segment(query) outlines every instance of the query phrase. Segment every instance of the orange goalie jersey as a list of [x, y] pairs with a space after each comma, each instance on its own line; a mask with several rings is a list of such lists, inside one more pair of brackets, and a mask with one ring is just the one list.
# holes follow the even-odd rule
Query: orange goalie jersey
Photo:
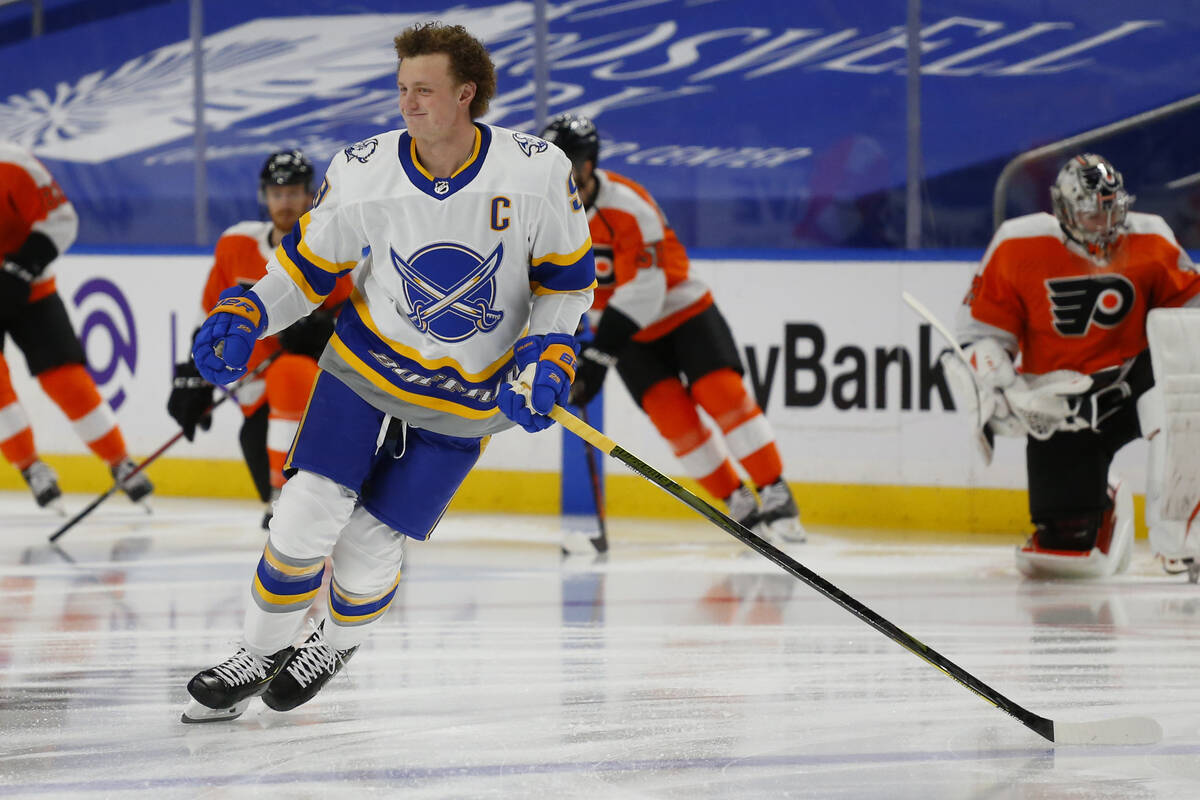
[[689, 276], [689, 262], [685, 250], [650, 194], [636, 182], [610, 171], [597, 169], [598, 190], [589, 214], [589, 223], [595, 256], [597, 286], [594, 292], [593, 309], [602, 311], [611, 301], [643, 328], [632, 338], [637, 341], [651, 341], [664, 335], [712, 305], [712, 294], [704, 283]]
[[[232, 286], [250, 287], [266, 275], [266, 264], [273, 250], [268, 241], [274, 225], [268, 221], [245, 221], [232, 226], [223, 233], [216, 244], [214, 263], [207, 280], [202, 297], [202, 308], [206, 313], [216, 305], [221, 292]], [[258, 340], [247, 366], [251, 370], [281, 348], [277, 339], [273, 336]], [[346, 276], [338, 281], [333, 291], [320, 308], [335, 309], [348, 298], [352, 290], [351, 280]]]
[[960, 339], [994, 336], [1020, 348], [1022, 372], [1039, 375], [1062, 368], [1090, 374], [1121, 365], [1147, 348], [1146, 317], [1151, 308], [1200, 304], [1200, 276], [1161, 216], [1130, 212], [1127, 231], [1114, 246], [1109, 263], [1102, 266], [1067, 248], [1057, 218], [1044, 212], [1008, 220], [996, 231], [958, 317]]

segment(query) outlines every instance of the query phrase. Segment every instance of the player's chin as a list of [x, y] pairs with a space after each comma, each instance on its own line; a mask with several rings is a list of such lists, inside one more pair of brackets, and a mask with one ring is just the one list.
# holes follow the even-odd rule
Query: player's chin
[[300, 219], [301, 214], [288, 212], [290, 213], [278, 213], [272, 215], [272, 221], [275, 226], [282, 231], [286, 231], [290, 232]]

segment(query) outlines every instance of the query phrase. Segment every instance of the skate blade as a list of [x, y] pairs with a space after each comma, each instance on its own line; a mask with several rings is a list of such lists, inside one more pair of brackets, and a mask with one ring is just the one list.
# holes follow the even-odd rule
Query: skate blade
[[[599, 538], [593, 539], [589, 534], [577, 531], [571, 531], [564, 534], [561, 545], [561, 552], [563, 556], [582, 555], [589, 555], [594, 556], [607, 551], [607, 542]], [[601, 541], [603, 545], [601, 550]]]
[[187, 724], [229, 721], [233, 720], [241, 716], [248, 708], [252, 698], [248, 698], [232, 706], [218, 709], [213, 709], [203, 705], [193, 698], [181, 716], [181, 722]]
[[59, 498], [47, 503], [43, 508], [52, 512], [62, 518], [66, 518], [68, 514], [67, 510]]

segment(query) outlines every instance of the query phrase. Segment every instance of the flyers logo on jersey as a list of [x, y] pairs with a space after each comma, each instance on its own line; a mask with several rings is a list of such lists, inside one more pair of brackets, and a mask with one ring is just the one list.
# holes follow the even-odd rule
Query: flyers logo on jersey
[[1050, 279], [1045, 282], [1053, 316], [1055, 329], [1064, 336], [1085, 336], [1092, 323], [1104, 328], [1113, 328], [1126, 317], [1133, 305], [1135, 297], [1135, 289], [1129, 280], [1119, 275], [1101, 275], [1085, 277]]

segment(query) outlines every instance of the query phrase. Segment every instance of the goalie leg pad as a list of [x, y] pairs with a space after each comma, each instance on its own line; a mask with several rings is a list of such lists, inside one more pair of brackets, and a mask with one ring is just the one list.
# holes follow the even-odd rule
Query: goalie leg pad
[[[1156, 385], [1138, 404], [1144, 434], [1151, 442], [1151, 451], [1147, 485], [1147, 521], [1153, 530], [1156, 523], [1183, 523], [1182, 535], [1178, 524], [1167, 526], [1153, 540], [1165, 546], [1173, 542], [1182, 547], [1187, 544], [1187, 528], [1200, 506], [1200, 353], [1196, 352], [1195, 342], [1200, 340], [1200, 309], [1156, 309], [1148, 316], [1147, 329]], [[1158, 551], [1173, 558], [1174, 554]]]

